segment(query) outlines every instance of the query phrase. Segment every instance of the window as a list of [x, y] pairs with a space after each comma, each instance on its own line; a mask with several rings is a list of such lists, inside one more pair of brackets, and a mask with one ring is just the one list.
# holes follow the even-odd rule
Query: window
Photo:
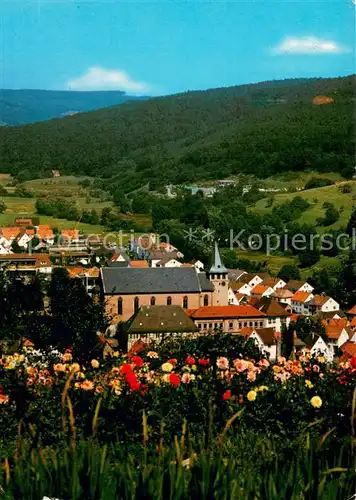
[[204, 328], [205, 331], [207, 327], [207, 324], [204, 324], [203, 328]]
[[233, 329], [233, 322], [229, 322], [229, 329]]
[[138, 312], [139, 308], [139, 298], [137, 297], [135, 297], [134, 302], [134, 311], [135, 313]]
[[249, 323], [249, 327], [252, 327], [253, 326], [253, 322], [251, 320]]
[[209, 329], [212, 329], [212, 325], [213, 327], [212, 323], [209, 323]]
[[208, 306], [209, 304], [209, 299], [207, 294], [205, 295], [204, 296], [204, 306]]
[[156, 300], [155, 297], [151, 297], [150, 302], [150, 304], [151, 306], [155, 305]]
[[172, 305], [172, 299], [169, 295], [169, 297], [167, 297], [167, 305]]
[[244, 322], [244, 327], [247, 327], [248, 325], [248, 323], [246, 322]]
[[200, 330], [202, 326], [202, 325], [203, 324], [198, 323], [198, 325], [197, 325]]
[[186, 295], [183, 299], [183, 308], [186, 309], [188, 308], [188, 298]]
[[223, 328], [223, 323], [220, 323], [220, 328]]
[[121, 297], [119, 297], [118, 302], [118, 306], [117, 313], [118, 315], [122, 315], [123, 313], [123, 301]]

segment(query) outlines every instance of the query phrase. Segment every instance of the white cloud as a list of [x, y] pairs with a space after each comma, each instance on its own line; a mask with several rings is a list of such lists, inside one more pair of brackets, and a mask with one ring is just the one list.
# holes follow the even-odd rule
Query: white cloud
[[303, 37], [286, 37], [276, 46], [272, 48], [272, 54], [302, 54], [306, 55], [321, 54], [335, 54], [345, 52], [346, 48], [335, 42], [330, 40], [325, 40], [312, 36], [307, 36]]
[[118, 69], [109, 70], [101, 67], [91, 67], [81, 76], [68, 81], [67, 86], [72, 90], [120, 90], [137, 94], [143, 94], [149, 90], [149, 85], [143, 82], [134, 81], [125, 71]]

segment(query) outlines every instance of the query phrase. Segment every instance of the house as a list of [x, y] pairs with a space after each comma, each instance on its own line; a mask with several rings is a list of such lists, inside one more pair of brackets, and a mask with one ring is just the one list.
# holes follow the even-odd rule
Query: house
[[54, 169], [51, 171], [52, 177], [53, 178], [57, 178], [61, 176], [60, 171], [58, 169]]
[[260, 299], [259, 302], [254, 305], [257, 309], [263, 312], [266, 316], [266, 326], [274, 328], [276, 331], [281, 332], [284, 326], [288, 326], [290, 322], [291, 312], [289, 307], [285, 308], [274, 299], [275, 298], [265, 296]]
[[239, 280], [242, 276], [247, 274], [248, 273], [244, 271], [239, 269], [228, 269], [228, 275], [229, 281], [235, 281]]
[[38, 254], [26, 254], [22, 254], [0, 255], [0, 267], [6, 267], [7, 271], [9, 272], [18, 274], [20, 276], [28, 276], [36, 273], [51, 274], [53, 266], [49, 254], [40, 253]]
[[286, 286], [286, 282], [280, 278], [268, 277], [262, 281], [261, 285], [272, 287], [274, 291], [276, 291], [280, 289], [282, 289]]
[[264, 285], [261, 283], [252, 288], [251, 293], [250, 291], [251, 296], [263, 297], [266, 296], [268, 297], [274, 294], [274, 290], [271, 286], [265, 285]]
[[339, 309], [339, 305], [335, 300], [330, 297], [316, 294], [318, 295], [313, 296], [312, 300], [310, 301], [309, 308], [311, 314], [313, 315], [318, 313], [319, 311], [324, 312], [331, 312], [338, 311]]
[[325, 341], [324, 341], [322, 337], [315, 335], [309, 335], [305, 340], [305, 347], [301, 349], [302, 354], [310, 353], [314, 357], [319, 355], [324, 356], [327, 362], [332, 362], [334, 357], [334, 353], [333, 349], [329, 347]]
[[340, 323], [336, 324], [334, 323], [325, 325], [326, 335], [328, 339], [328, 346], [333, 354], [334, 355], [336, 348], [340, 348], [343, 344], [349, 340], [349, 334], [347, 328], [344, 324], [340, 322]]
[[310, 315], [310, 310], [309, 306], [312, 299], [313, 299], [313, 295], [311, 292], [303, 291], [299, 291], [295, 292], [291, 299], [291, 305], [294, 313], [306, 315]]
[[[79, 230], [75, 229], [62, 229], [60, 233], [60, 241], [64, 244], [68, 242], [72, 243], [76, 243], [80, 241], [80, 235]], [[86, 241], [84, 244], [86, 247]]]
[[47, 245], [49, 246], [54, 245], [54, 235], [53, 231], [51, 227], [47, 225], [39, 225], [35, 227], [35, 237], [36, 237]]
[[[181, 263], [177, 260], [180, 258], [177, 251], [167, 252], [164, 250], [157, 250], [155, 249], [150, 251], [148, 256], [148, 260], [150, 267], [180, 267]], [[165, 264], [171, 262], [174, 264], [166, 266]]]
[[71, 278], [76, 278], [80, 279], [83, 283], [88, 294], [93, 291], [94, 287], [98, 285], [99, 277], [99, 268], [95, 267], [90, 268], [86, 268], [81, 266], [71, 266], [66, 268], [68, 273]]
[[[228, 289], [228, 303], [232, 305], [239, 305], [239, 303], [238, 294], [235, 294], [233, 290], [232, 290], [230, 286]], [[242, 298], [242, 295], [241, 296]]]
[[286, 286], [287, 289], [292, 291], [293, 292], [299, 292], [297, 291], [307, 292], [311, 293], [314, 289], [314, 287], [305, 281], [299, 280], [289, 280]]
[[152, 306], [144, 306], [127, 321], [126, 326], [126, 331], [128, 338], [127, 344], [129, 350], [133, 348], [136, 342], [142, 342], [147, 345], [154, 341], [158, 341], [168, 336], [183, 336], [197, 334], [198, 329], [190, 317], [186, 313], [183, 308], [177, 305], [156, 305]]
[[145, 260], [130, 260], [129, 265], [129, 267], [140, 268], [145, 268], [149, 267], [148, 264], [149, 263]]
[[341, 347], [342, 355], [339, 361], [344, 362], [356, 357], [356, 345], [355, 341], [346, 341]]
[[205, 332], [220, 329], [225, 332], [233, 333], [237, 333], [246, 327], [260, 328], [265, 326], [265, 321], [266, 315], [262, 312], [250, 305], [229, 305], [225, 306], [205, 306], [195, 309], [191, 309], [187, 311], [201, 332]]
[[350, 321], [354, 318], [356, 317], [356, 306], [355, 304], [352, 308], [347, 311], [346, 310], [346, 314]]
[[285, 304], [291, 305], [292, 297], [295, 294], [286, 288], [279, 288], [275, 290], [275, 297], [278, 302]]
[[204, 270], [204, 264], [199, 260], [195, 261], [193, 261], [193, 266], [196, 268], [197, 272], [203, 272]]
[[124, 262], [129, 263], [130, 260], [128, 256], [125, 251], [121, 249], [117, 249], [113, 254], [110, 259], [111, 264], [112, 263], [117, 262]]
[[273, 362], [277, 359], [280, 354], [281, 350], [281, 341], [280, 332], [276, 332], [275, 328], [269, 327], [265, 328], [245, 328], [241, 330], [240, 334], [244, 336], [246, 340], [253, 340], [257, 345], [262, 354], [267, 355]]
[[[12, 244], [16, 241], [19, 246], [24, 249], [27, 249], [28, 244], [30, 240], [34, 237], [34, 229], [27, 229], [23, 227], [17, 226], [12, 226], [10, 227], [4, 227], [0, 228], [0, 245], [6, 250], [11, 249]], [[2, 252], [3, 254], [6, 252]]]

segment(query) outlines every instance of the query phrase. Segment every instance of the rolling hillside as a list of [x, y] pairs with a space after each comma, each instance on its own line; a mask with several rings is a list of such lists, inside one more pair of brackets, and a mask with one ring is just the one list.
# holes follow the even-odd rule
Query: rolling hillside
[[148, 183], [154, 188], [170, 182], [175, 184], [221, 178], [241, 173], [250, 174], [263, 178], [289, 171], [339, 172], [347, 178], [354, 174], [355, 133], [354, 122], [355, 78], [351, 76], [334, 79], [289, 80], [193, 92], [136, 102], [125, 103], [115, 107], [23, 127], [0, 128], [1, 171], [19, 175], [24, 179], [48, 176], [51, 169], [56, 168], [66, 175], [88, 175], [107, 178], [111, 190], [119, 188], [128, 192]]
[[13, 126], [26, 124], [74, 115], [75, 114], [94, 110], [120, 104], [126, 101], [148, 99], [143, 97], [128, 96], [123, 91], [93, 91], [89, 92], [73, 91], [22, 90], [12, 90], [4, 89], [0, 91], [0, 125], [8, 125]]

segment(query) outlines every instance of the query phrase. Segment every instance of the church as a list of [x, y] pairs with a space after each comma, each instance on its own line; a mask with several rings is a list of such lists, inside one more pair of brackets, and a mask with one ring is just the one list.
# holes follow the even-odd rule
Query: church
[[208, 272], [198, 272], [195, 267], [176, 267], [168, 268], [164, 267], [136, 268], [106, 267], [101, 269], [100, 276], [101, 292], [106, 305], [106, 311], [112, 322], [116, 323], [130, 319], [142, 306], [165, 305], [175, 305], [186, 309], [197, 309], [204, 306], [225, 306], [229, 304], [228, 281], [228, 271], [222, 263], [217, 243], [215, 243], [212, 259], [212, 264]]

